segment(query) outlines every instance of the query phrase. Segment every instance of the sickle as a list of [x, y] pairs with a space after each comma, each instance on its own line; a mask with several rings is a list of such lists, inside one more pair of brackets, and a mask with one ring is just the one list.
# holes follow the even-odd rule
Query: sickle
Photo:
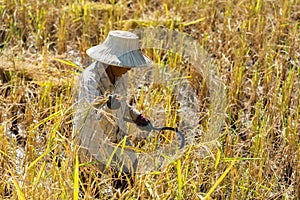
[[180, 144], [179, 149], [182, 149], [185, 143], [185, 140], [183, 135], [182, 132], [178, 131], [178, 130], [177, 128], [169, 127], [153, 127], [151, 123], [152, 129], [153, 130], [159, 130], [157, 131], [168, 130], [175, 131], [178, 136], [179, 136], [180, 140]]
[[[150, 126], [152, 130], [162, 131], [165, 130], [175, 131], [178, 136], [179, 136], [180, 140], [180, 144], [179, 149], [182, 149], [185, 143], [185, 139], [184, 136], [181, 131], [180, 132], [177, 128], [169, 127], [154, 127], [150, 122]], [[126, 118], [123, 119], [128, 122], [134, 123], [134, 121], [130, 119]]]

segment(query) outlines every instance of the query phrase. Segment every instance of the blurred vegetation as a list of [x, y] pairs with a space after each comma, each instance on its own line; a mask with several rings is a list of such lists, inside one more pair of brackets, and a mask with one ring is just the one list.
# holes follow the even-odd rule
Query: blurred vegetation
[[[296, 0], [267, 1], [241, 0], [226, 1], [162, 0], [100, 1], [74, 0], [1, 0], [0, 5], [0, 123], [0, 198], [5, 199], [64, 199], [79, 198], [92, 199], [97, 191], [101, 193], [100, 198], [143, 199], [300, 199], [300, 140], [300, 103], [300, 27], [300, 2]], [[71, 149], [72, 117], [74, 78], [87, 62], [86, 49], [103, 42], [109, 31], [117, 29], [128, 30], [144, 27], [162, 27], [186, 33], [194, 37], [213, 60], [217, 68], [217, 72], [227, 87], [226, 120], [220, 133], [218, 146], [206, 149], [209, 153], [202, 158], [199, 153], [205, 146], [200, 143], [190, 145], [177, 159], [160, 171], [136, 177], [135, 184], [123, 193], [113, 190], [113, 198], [106, 192], [111, 182], [111, 177], [97, 177], [95, 167], [77, 162], [76, 155]], [[79, 190], [78, 169], [89, 175], [88, 186], [83, 190]]]

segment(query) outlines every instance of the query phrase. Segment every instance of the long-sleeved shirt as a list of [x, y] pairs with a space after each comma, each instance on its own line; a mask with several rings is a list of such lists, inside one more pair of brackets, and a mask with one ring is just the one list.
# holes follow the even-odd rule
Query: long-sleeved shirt
[[[126, 135], [126, 122], [122, 119], [125, 117], [135, 120], [140, 113], [128, 105], [126, 101], [126, 90], [127, 78], [126, 74], [116, 80], [114, 86], [111, 82], [105, 70], [107, 65], [96, 61], [86, 68], [81, 76], [77, 104], [77, 108], [75, 113], [74, 130], [75, 135], [80, 145], [80, 147], [85, 149], [95, 158], [99, 161], [106, 163], [109, 159], [111, 154], [115, 151], [114, 147], [107, 144], [118, 143], [123, 140]], [[118, 94], [121, 98], [121, 108], [114, 110], [109, 109], [106, 104], [107, 96], [109, 94]], [[130, 145], [129, 139], [126, 139], [126, 145]], [[133, 154], [128, 157], [134, 156]]]

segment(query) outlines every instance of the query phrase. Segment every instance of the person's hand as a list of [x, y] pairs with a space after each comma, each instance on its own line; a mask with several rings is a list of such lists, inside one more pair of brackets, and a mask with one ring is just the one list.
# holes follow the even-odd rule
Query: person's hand
[[141, 114], [139, 115], [138, 116], [134, 122], [141, 130], [150, 131], [152, 130], [152, 125], [150, 121], [151, 120], [149, 120], [144, 116]]
[[110, 109], [115, 110], [120, 108], [121, 107], [121, 103], [120, 102], [117, 98], [117, 95], [115, 94], [111, 95], [108, 96], [107, 107]]

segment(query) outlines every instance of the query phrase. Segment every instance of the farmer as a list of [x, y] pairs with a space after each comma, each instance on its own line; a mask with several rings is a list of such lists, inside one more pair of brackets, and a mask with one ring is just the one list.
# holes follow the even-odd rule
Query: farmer
[[122, 145], [128, 146], [132, 145], [127, 137], [125, 118], [132, 120], [139, 127], [143, 130], [150, 130], [151, 125], [149, 120], [143, 116], [140, 112], [128, 105], [126, 101], [126, 80], [128, 71], [135, 68], [149, 67], [153, 63], [150, 59], [141, 53], [140, 49], [138, 36], [130, 32], [122, 31], [111, 31], [103, 44], [93, 47], [87, 50], [87, 54], [95, 61], [86, 68], [83, 73], [80, 80], [79, 92], [77, 100], [78, 104], [75, 114], [74, 132], [79, 145], [79, 157], [82, 162], [96, 161], [98, 168], [102, 171], [108, 166], [118, 171], [121, 171], [126, 174], [130, 174], [135, 172], [137, 165], [137, 158], [135, 152], [131, 150], [122, 151]]

